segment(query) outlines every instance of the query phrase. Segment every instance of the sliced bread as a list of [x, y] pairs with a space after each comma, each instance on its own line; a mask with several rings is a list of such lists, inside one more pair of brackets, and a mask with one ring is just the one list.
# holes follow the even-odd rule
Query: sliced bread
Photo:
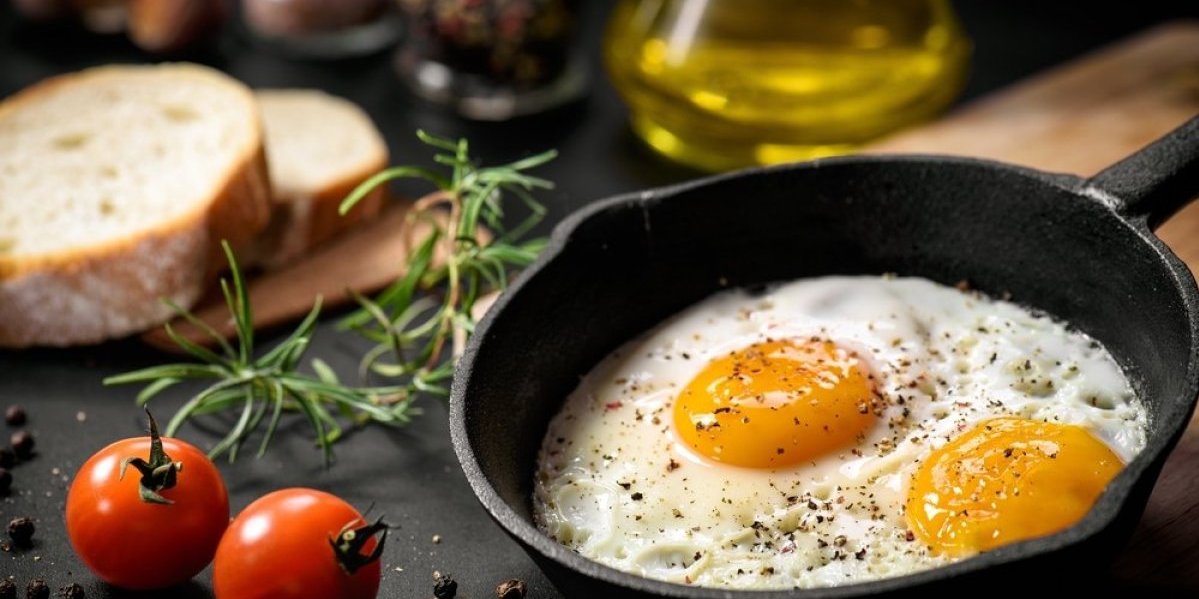
[[265, 127], [267, 157], [274, 196], [271, 224], [267, 233], [261, 236], [257, 254], [261, 263], [268, 267], [285, 264], [358, 221], [376, 214], [381, 206], [383, 189], [379, 188], [344, 217], [337, 214], [340, 203], [355, 186], [387, 166], [389, 158], [387, 147], [382, 136], [366, 113], [351, 101], [315, 90], [279, 89], [256, 91]]
[[218, 243], [225, 238], [236, 248], [245, 247], [267, 223], [270, 202], [259, 111], [249, 88], [210, 68], [183, 64], [153, 66], [107, 66], [57, 77], [33, 86], [0, 103], [0, 346], [63, 345], [91, 343], [140, 331], [166, 320], [172, 313], [160, 300], [166, 297], [185, 307], [193, 304], [224, 265]]

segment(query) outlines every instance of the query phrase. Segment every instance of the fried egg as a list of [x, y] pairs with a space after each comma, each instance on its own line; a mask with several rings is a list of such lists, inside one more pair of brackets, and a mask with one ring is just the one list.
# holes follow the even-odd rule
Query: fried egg
[[783, 284], [758, 292], [725, 290], [689, 308], [613, 352], [584, 377], [551, 422], [539, 453], [534, 495], [534, 518], [544, 532], [579, 554], [622, 571], [681, 584], [754, 589], [832, 586], [906, 574], [960, 560], [1000, 545], [1057, 532], [1082, 518], [1123, 465], [1144, 447], [1148, 414], [1113, 357], [1092, 338], [1015, 304], [916, 278], [826, 277]]

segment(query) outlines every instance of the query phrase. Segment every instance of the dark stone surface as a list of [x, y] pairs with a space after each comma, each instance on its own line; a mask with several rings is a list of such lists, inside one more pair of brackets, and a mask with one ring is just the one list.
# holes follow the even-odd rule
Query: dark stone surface
[[[222, 466], [235, 512], [266, 491], [299, 484], [329, 490], [364, 508], [372, 503], [399, 525], [385, 556], [382, 597], [430, 597], [435, 569], [452, 573], [460, 584], [460, 596], [489, 597], [498, 582], [515, 577], [527, 580], [531, 599], [560, 597], [524, 553], [491, 522], [472, 494], [450, 448], [444, 403], [423, 401], [425, 413], [412, 427], [396, 431], [373, 428], [356, 433], [338, 447], [339, 464], [325, 471], [301, 421], [289, 420], [266, 458]], [[546, 115], [500, 124], [466, 123], [408, 95], [392, 73], [389, 54], [335, 63], [291, 62], [275, 57], [229, 31], [205, 51], [171, 58], [194, 60], [221, 68], [253, 86], [315, 86], [356, 100], [377, 120], [398, 162], [425, 161], [428, 153], [411, 134], [418, 126], [440, 134], [469, 136], [477, 153], [487, 161], [507, 160], [549, 147], [559, 148], [562, 157], [542, 172], [560, 186], [544, 197], [550, 208], [550, 224], [574, 209], [605, 195], [683, 180], [694, 172], [665, 163], [640, 147], [624, 124], [624, 108], [596, 68], [590, 95], [584, 100]], [[103, 388], [102, 377], [157, 362], [163, 358], [134, 340], [81, 349], [0, 352], [0, 406], [20, 402], [30, 412], [27, 427], [37, 438], [36, 457], [14, 469], [14, 494], [0, 501], [0, 522], [19, 516], [33, 516], [39, 529], [32, 549], [0, 556], [0, 576], [15, 576], [20, 588], [31, 579], [44, 578], [54, 589], [78, 581], [92, 598], [147, 596], [125, 594], [98, 584], [73, 555], [65, 536], [62, 514], [69, 478], [88, 455], [113, 440], [142, 433], [139, 411], [132, 406], [133, 388]], [[1163, 20], [1183, 15], [1199, 16], [1199, 10], [1184, 3], [1150, 0], [1135, 4], [1020, 2], [959, 2], [958, 7], [975, 46], [973, 74], [964, 98], [977, 96]], [[153, 60], [117, 36], [82, 36], [71, 28], [26, 25], [14, 18], [6, 2], [0, 8], [0, 97], [47, 76], [96, 64]], [[350, 374], [365, 344], [353, 336], [338, 335], [327, 321], [320, 329], [311, 356], [323, 358], [339, 371]], [[594, 67], [605, 2], [593, 2], [585, 27]], [[210, 597], [207, 572], [188, 586], [156, 595], [184, 599]], [[180, 435], [204, 447], [217, 439], [212, 428], [190, 426]], [[178, 392], [155, 404], [158, 413], [166, 417], [183, 398]]]

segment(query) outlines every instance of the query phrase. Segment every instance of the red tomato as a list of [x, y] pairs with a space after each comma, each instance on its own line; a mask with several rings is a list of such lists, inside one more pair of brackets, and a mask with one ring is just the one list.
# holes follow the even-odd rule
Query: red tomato
[[[378, 559], [386, 534], [386, 526], [380, 521], [368, 525], [357, 510], [337, 496], [311, 489], [293, 488], [273, 492], [255, 501], [242, 511], [230, 525], [218, 548], [214, 563], [214, 591], [217, 599], [374, 599], [380, 583], [380, 564]], [[374, 535], [380, 531], [384, 535], [376, 539]]]
[[[166, 486], [151, 490], [151, 500], [142, 498], [143, 476], [139, 464], [130, 464], [122, 478], [122, 463], [130, 459], [151, 457], [151, 436], [121, 440], [97, 452], [80, 468], [71, 485], [66, 504], [66, 526], [71, 543], [79, 557], [98, 577], [114, 586], [134, 590], [161, 589], [187, 582], [210, 563], [229, 520], [227, 492], [218, 470], [203, 452], [188, 443], [172, 438], [160, 439], [169, 461], [184, 465], [176, 472], [166, 473], [170, 466], [159, 469]], [[167, 503], [152, 501], [155, 495]]]

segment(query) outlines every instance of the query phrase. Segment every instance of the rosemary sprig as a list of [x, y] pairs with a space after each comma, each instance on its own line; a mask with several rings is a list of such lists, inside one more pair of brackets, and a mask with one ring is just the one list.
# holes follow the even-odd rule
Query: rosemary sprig
[[[413, 166], [392, 167], [363, 182], [339, 206], [343, 215], [374, 189], [395, 179], [414, 178], [432, 182], [438, 189], [416, 201], [408, 214], [404, 233], [409, 250], [404, 276], [371, 300], [351, 291], [361, 308], [341, 320], [340, 328], [355, 330], [376, 344], [362, 358], [359, 372], [365, 386], [373, 376], [389, 380], [387, 385], [358, 387], [343, 384], [329, 366], [318, 359], [311, 360], [312, 375], [298, 370], [320, 315], [320, 300], [289, 337], [265, 353], [256, 356], [251, 304], [241, 270], [228, 244], [222, 244], [229, 263], [232, 283], [222, 278], [221, 288], [236, 331], [236, 345], [230, 343], [197, 316], [168, 301], [174, 311], [214, 339], [216, 351], [191, 342], [166, 324], [168, 336], [198, 362], [156, 366], [104, 379], [105, 384], [146, 384], [136, 398], [142, 406], [167, 389], [188, 380], [209, 380], [214, 382], [191, 398], [169, 421], [165, 435], [172, 436], [191, 417], [230, 411], [240, 412], [234, 425], [209, 453], [214, 457], [225, 453], [232, 462], [252, 433], [266, 423], [257, 455], [265, 453], [284, 412], [299, 412], [311, 423], [327, 463], [332, 459], [332, 446], [344, 433], [335, 413], [357, 425], [373, 423], [396, 426], [409, 422], [418, 409], [411, 404], [422, 394], [446, 397], [455, 362], [475, 324], [474, 309], [481, 299], [508, 286], [508, 270], [528, 265], [544, 247], [545, 239], [520, 240], [546, 214], [543, 206], [532, 197], [533, 190], [553, 188], [551, 182], [524, 173], [556, 157], [552, 150], [504, 166], [477, 167], [469, 157], [467, 141], [440, 138], [418, 131], [418, 138], [438, 151], [433, 158], [449, 172]], [[515, 228], [504, 229], [503, 197], [505, 193], [519, 197], [529, 213]], [[423, 238], [415, 239], [416, 224], [425, 224]], [[451, 360], [443, 354], [447, 345], [452, 348]]]
[[232, 463], [248, 438], [265, 421], [266, 427], [258, 449], [259, 457], [266, 451], [284, 411], [298, 411], [306, 417], [315, 431], [317, 445], [323, 450], [327, 464], [332, 458], [332, 444], [341, 437], [343, 429], [329, 409], [333, 408], [355, 423], [374, 422], [394, 426], [406, 423], [416, 411], [404, 389], [396, 387], [354, 387], [343, 385], [328, 366], [318, 359], [312, 361], [314, 376], [300, 372], [298, 368], [309, 346], [321, 308], [319, 297], [310, 312], [290, 336], [259, 357], [255, 355], [252, 309], [242, 272], [228, 244], [222, 243], [233, 283], [222, 277], [220, 285], [236, 331], [236, 345], [231, 344], [197, 316], [169, 301], [165, 300], [178, 314], [213, 338], [217, 351], [199, 345], [178, 334], [168, 322], [165, 331], [180, 348], [195, 358], [198, 362], [161, 365], [106, 378], [105, 385], [142, 383], [146, 385], [137, 396], [138, 405], [144, 405], [167, 389], [188, 380], [210, 380], [214, 382], [191, 398], [171, 419], [165, 431], [166, 436], [173, 436], [190, 417], [232, 410], [241, 412], [231, 430], [208, 452], [214, 458], [224, 453]]
[[[535, 190], [553, 188], [552, 182], [525, 173], [553, 159], [557, 152], [547, 151], [503, 166], [477, 167], [470, 157], [467, 139], [449, 140], [417, 131], [419, 140], [437, 150], [433, 160], [447, 168], [447, 173], [409, 165], [390, 168], [362, 183], [340, 205], [343, 214], [378, 186], [397, 179], [420, 179], [433, 184], [436, 190], [418, 199], [407, 216], [409, 258], [405, 275], [373, 299], [354, 295], [361, 308], [340, 321], [341, 328], [354, 330], [377, 344], [362, 357], [360, 375], [366, 379], [371, 374], [391, 379], [410, 394], [447, 395], [454, 359], [461, 355], [467, 338], [474, 329], [476, 302], [507, 287], [509, 270], [529, 265], [545, 245], [545, 239], [520, 240], [545, 215], [545, 209], [532, 195]], [[504, 229], [504, 194], [518, 197], [529, 214], [513, 229]], [[418, 222], [426, 223], [428, 232], [418, 241], [411, 236]], [[484, 224], [495, 238], [486, 243], [480, 233]], [[446, 258], [441, 264], [432, 259], [439, 250]], [[444, 358], [447, 343], [452, 349], [450, 360]]]

